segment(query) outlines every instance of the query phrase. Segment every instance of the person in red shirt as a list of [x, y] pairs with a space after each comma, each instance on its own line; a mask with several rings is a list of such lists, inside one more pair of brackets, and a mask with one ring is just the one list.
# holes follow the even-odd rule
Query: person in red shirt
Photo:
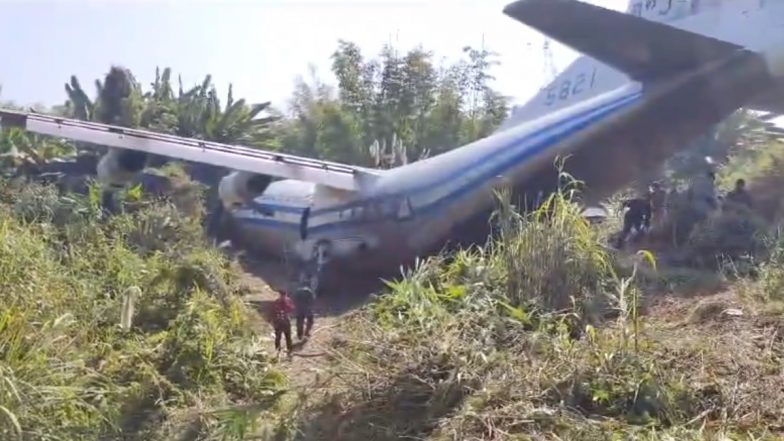
[[281, 349], [281, 337], [285, 335], [287, 350], [290, 355], [293, 347], [292, 343], [290, 314], [294, 311], [295, 305], [285, 290], [279, 291], [279, 297], [273, 302], [272, 309], [272, 321], [275, 332], [275, 348], [279, 353]]

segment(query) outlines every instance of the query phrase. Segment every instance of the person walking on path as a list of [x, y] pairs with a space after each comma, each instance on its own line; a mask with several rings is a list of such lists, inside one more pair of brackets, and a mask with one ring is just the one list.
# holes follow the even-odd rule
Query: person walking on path
[[286, 291], [279, 291], [279, 297], [273, 302], [272, 313], [272, 320], [275, 333], [275, 349], [280, 355], [281, 347], [281, 338], [285, 336], [286, 346], [288, 355], [291, 356], [293, 345], [291, 335], [291, 326], [290, 315], [295, 309], [294, 304]]
[[296, 321], [297, 335], [298, 339], [309, 338], [314, 321], [314, 310], [315, 296], [312, 290], [307, 286], [302, 286], [296, 291], [294, 300], [296, 309]]

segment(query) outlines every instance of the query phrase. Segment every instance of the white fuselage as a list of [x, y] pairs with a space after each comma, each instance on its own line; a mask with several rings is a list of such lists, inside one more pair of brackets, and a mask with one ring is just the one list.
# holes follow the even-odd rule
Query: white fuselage
[[[499, 132], [488, 137], [447, 153], [382, 173], [377, 182], [360, 192], [337, 192], [317, 184], [291, 180], [275, 181], [255, 203], [232, 212], [242, 244], [273, 255], [307, 259], [318, 242], [329, 241], [332, 254], [350, 268], [396, 271], [401, 263], [440, 249], [457, 234], [458, 228], [478, 216], [486, 216], [493, 207], [493, 190], [500, 185], [510, 185], [519, 191], [532, 184], [529, 177], [552, 165], [556, 156], [593, 148], [596, 142], [608, 143], [607, 138], [593, 139], [609, 127], [625, 124], [657, 99], [682, 92], [676, 82], [650, 90], [591, 58], [583, 57], [567, 68], [551, 87], [544, 89], [522, 108], [517, 110]], [[784, 70], [784, 12], [784, 0], [703, 1], [699, 9], [675, 11], [658, 19], [676, 27], [741, 45], [751, 50], [765, 53], [772, 74], [779, 76]], [[661, 124], [650, 122], [647, 127], [658, 136], [657, 145], [681, 143], [680, 138], [664, 139], [660, 133], [688, 120], [689, 114], [661, 114]], [[561, 82], [574, 80], [581, 83], [580, 88], [572, 87], [564, 97], [552, 92]], [[616, 141], [632, 148], [647, 148], [629, 134], [621, 134]], [[607, 162], [613, 158], [595, 158]]]

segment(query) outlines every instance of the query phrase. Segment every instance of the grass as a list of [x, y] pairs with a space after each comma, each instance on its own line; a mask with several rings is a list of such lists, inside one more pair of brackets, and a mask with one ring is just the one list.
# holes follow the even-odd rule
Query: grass
[[231, 264], [205, 243], [197, 218], [185, 217], [169, 202], [139, 203], [133, 211], [107, 220], [89, 197], [59, 196], [52, 188], [27, 185], [21, 188], [6, 185], [0, 199], [0, 356], [0, 438], [4, 440], [98, 440], [242, 439], [242, 433], [250, 430], [258, 415], [271, 415], [285, 387], [285, 378], [276, 370], [267, 353], [267, 343], [250, 331], [247, 309], [241, 300]]
[[697, 322], [689, 309], [676, 323], [655, 316], [640, 317], [640, 297], [649, 282], [639, 272], [656, 273], [655, 261], [649, 253], [640, 253], [627, 268], [607, 253], [600, 236], [579, 215], [579, 208], [562, 194], [556, 194], [545, 208], [527, 215], [516, 214], [506, 202], [499, 209], [500, 240], [482, 247], [424, 261], [401, 281], [390, 283], [386, 293], [347, 320], [332, 348], [338, 363], [331, 368], [336, 379], [327, 393], [313, 397], [297, 417], [298, 439], [385, 440], [401, 439], [454, 440], [563, 440], [777, 439], [784, 421], [779, 412], [784, 397], [778, 385], [783, 347], [777, 340], [776, 324], [756, 316], [733, 321], [707, 307]]
[[[619, 257], [604, 246], [608, 232], [589, 226], [567, 191], [555, 194], [536, 213], [518, 213], [502, 193], [494, 222], [498, 235], [484, 246], [426, 259], [342, 323], [329, 350], [332, 359], [313, 388], [287, 395], [287, 380], [266, 352], [270, 345], [252, 330], [232, 263], [207, 244], [202, 234], [200, 194], [175, 168], [164, 172], [175, 179], [173, 200], [149, 201], [135, 188], [123, 193], [126, 212], [108, 219], [97, 207], [98, 195], [63, 196], [48, 187], [4, 185], [0, 190], [0, 439], [17, 440], [214, 440], [489, 440], [780, 440], [784, 427], [781, 367], [784, 345], [779, 335], [784, 322], [784, 242], [775, 227], [778, 209], [757, 217], [750, 213], [725, 213], [706, 220], [685, 239], [681, 258], [688, 264], [672, 269], [648, 252]], [[737, 162], [760, 175], [748, 181], [767, 200], [776, 200], [780, 171], [767, 165], [771, 154], [763, 152], [738, 158], [721, 172], [724, 181], [738, 175]]]

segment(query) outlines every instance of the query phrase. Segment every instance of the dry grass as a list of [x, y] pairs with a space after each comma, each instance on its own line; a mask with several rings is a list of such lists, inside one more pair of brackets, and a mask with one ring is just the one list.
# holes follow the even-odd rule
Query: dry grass
[[600, 236], [581, 219], [577, 207], [561, 195], [555, 195], [548, 210], [523, 217], [502, 206], [499, 220], [502, 242], [443, 258], [429, 259], [366, 309], [355, 314], [342, 327], [343, 336], [334, 342], [330, 393], [314, 396], [296, 416], [297, 439], [386, 440], [400, 439], [459, 440], [631, 440], [774, 439], [782, 433], [780, 356], [782, 349], [778, 326], [748, 311], [742, 318], [722, 314], [726, 307], [696, 306], [697, 300], [681, 300], [680, 319], [672, 323], [673, 311], [666, 318], [638, 316], [641, 283], [636, 270], [645, 267], [652, 273], [651, 262], [637, 259], [632, 271], [622, 272], [601, 244]]

